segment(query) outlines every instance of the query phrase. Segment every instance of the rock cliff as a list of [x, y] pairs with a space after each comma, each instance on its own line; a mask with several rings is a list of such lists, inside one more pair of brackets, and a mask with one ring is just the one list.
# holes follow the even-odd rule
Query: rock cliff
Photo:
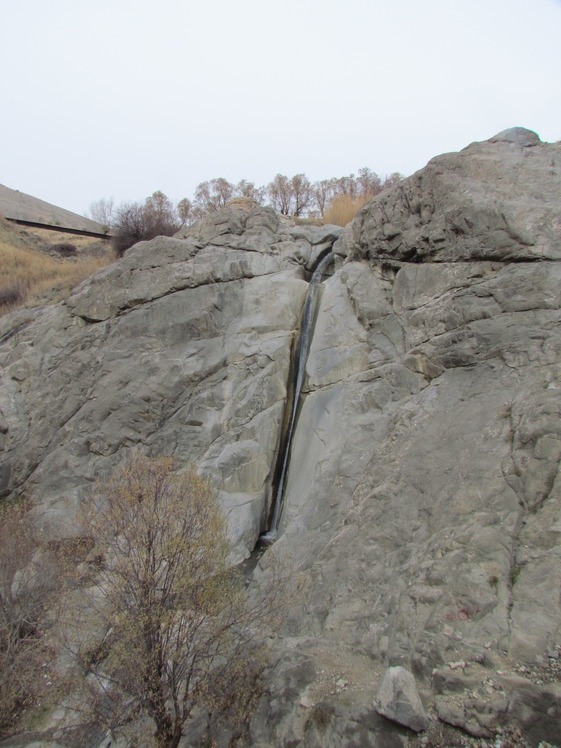
[[[561, 730], [561, 483], [558, 474], [561, 451], [561, 145], [542, 143], [535, 134], [517, 127], [460, 152], [434, 158], [427, 167], [367, 204], [349, 227], [289, 227], [269, 209], [237, 204], [172, 238], [137, 244], [120, 262], [83, 283], [63, 305], [4, 317], [0, 327], [0, 491], [6, 496], [23, 491], [36, 500], [36, 520], [53, 536], [74, 533], [73, 514], [90, 486], [134, 447], [196, 463], [213, 481], [227, 514], [237, 560], [248, 556], [270, 517], [273, 474], [280, 443], [290, 365], [310, 273], [320, 256], [332, 248], [338, 258], [324, 281], [291, 452], [277, 551], [291, 559], [302, 580], [300, 596], [274, 644], [274, 655], [248, 736], [250, 745], [405, 746], [424, 739], [378, 714], [375, 698], [385, 671], [412, 673], [428, 718], [427, 739], [453, 746], [458, 728], [476, 739], [517, 738], [532, 746], [557, 740]], [[253, 585], [266, 584], [272, 561], [267, 550], [253, 573]]]

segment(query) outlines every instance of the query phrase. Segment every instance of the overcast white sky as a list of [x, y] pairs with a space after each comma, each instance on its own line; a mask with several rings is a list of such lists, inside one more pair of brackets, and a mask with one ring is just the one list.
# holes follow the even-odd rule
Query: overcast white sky
[[94, 199], [113, 196], [117, 202], [142, 199], [159, 188], [174, 200], [191, 197], [198, 182], [220, 176], [236, 182], [243, 178], [264, 185], [280, 172], [289, 176], [302, 171], [313, 181], [348, 174], [365, 165], [382, 175], [396, 171], [409, 175], [439, 153], [461, 149], [472, 141], [485, 139], [508, 127], [520, 125], [535, 130], [543, 140], [561, 140], [561, 0], [211, 0], [0, 0], [1, 39], [0, 183], [82, 214]]

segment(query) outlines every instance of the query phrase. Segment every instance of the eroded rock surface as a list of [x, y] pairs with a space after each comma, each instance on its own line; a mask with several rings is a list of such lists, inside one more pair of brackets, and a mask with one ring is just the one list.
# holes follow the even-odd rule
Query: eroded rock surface
[[[536, 144], [536, 138], [515, 133], [447, 155], [366, 206], [335, 249], [348, 259], [326, 283], [308, 365], [307, 391], [295, 437], [285, 503], [284, 532], [277, 545], [303, 569], [306, 587], [304, 610], [291, 621], [291, 634], [312, 632], [325, 647], [352, 654], [354, 664], [338, 674], [353, 683], [353, 674], [370, 668], [372, 697], [386, 666], [402, 666], [413, 672], [433, 721], [440, 717], [480, 738], [518, 725], [532, 746], [551, 738], [553, 725], [561, 726], [561, 711], [553, 706], [551, 689], [559, 686], [556, 664], [561, 646], [561, 496], [558, 476], [561, 441], [561, 301], [560, 292], [561, 210], [560, 145]], [[510, 683], [475, 695], [467, 684], [460, 697], [434, 693], [432, 670], [456, 662], [484, 668], [483, 685], [501, 671]], [[447, 225], [452, 208], [460, 214], [464, 207], [471, 216], [465, 234], [446, 234], [443, 242], [418, 243], [420, 232]], [[510, 236], [508, 249], [500, 250], [489, 217], [504, 214], [531, 238], [526, 243]], [[410, 256], [406, 247], [382, 239], [390, 206], [399, 206], [400, 218], [391, 219], [419, 250]], [[417, 204], [433, 200], [429, 219], [422, 227], [418, 213], [405, 207], [414, 194]], [[554, 673], [548, 688], [540, 669]]]
[[560, 218], [556, 203], [560, 176], [559, 146], [540, 142], [536, 134], [522, 128], [512, 128], [484, 142], [472, 144], [459, 153], [445, 154], [432, 159], [426, 167], [364, 208], [353, 223], [348, 242], [349, 250], [357, 257], [382, 257], [415, 262], [436, 261], [561, 259], [559, 243]]
[[268, 519], [271, 472], [278, 444], [291, 354], [307, 286], [307, 270], [338, 235], [337, 227], [292, 228], [284, 225], [271, 209], [233, 207], [189, 230], [185, 238], [159, 238], [133, 247], [122, 260], [81, 285], [64, 305], [44, 309], [40, 315], [4, 319], [0, 392], [0, 488], [3, 494], [23, 491], [37, 501], [37, 516], [45, 531], [56, 536], [75, 532], [74, 518], [81, 500], [95, 481], [120, 460], [126, 451], [137, 446], [155, 454], [175, 454], [182, 462], [194, 461], [220, 492], [239, 559], [249, 554]]
[[[410, 731], [387, 722], [374, 711], [373, 700], [387, 667], [403, 667], [413, 674], [429, 717], [427, 736], [439, 724], [483, 740], [494, 739], [498, 729], [536, 748], [541, 740], [555, 743], [559, 712], [561, 633], [561, 326], [561, 145], [541, 143], [535, 134], [518, 128], [445, 156], [366, 205], [340, 239], [333, 228], [286, 227], [271, 210], [234, 207], [176, 236], [136, 246], [122, 261], [83, 284], [66, 304], [2, 322], [0, 397], [0, 482], [5, 494], [22, 489], [38, 499], [38, 517], [54, 532], [71, 531], [72, 510], [93, 482], [135, 445], [154, 453], [165, 452], [199, 464], [220, 491], [240, 557], [246, 555], [266, 521], [290, 360], [311, 267], [334, 240], [338, 262], [323, 288], [291, 456], [280, 535], [274, 551], [289, 558], [303, 581], [300, 593], [274, 644], [274, 654], [250, 731], [250, 745], [385, 746], [421, 745]], [[268, 550], [254, 572], [254, 585], [267, 584], [273, 557]]]

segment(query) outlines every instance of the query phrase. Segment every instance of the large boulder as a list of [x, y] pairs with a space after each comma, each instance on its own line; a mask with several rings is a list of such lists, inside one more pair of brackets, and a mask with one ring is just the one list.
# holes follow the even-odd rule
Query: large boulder
[[541, 143], [536, 134], [523, 128], [514, 128], [500, 133], [489, 141], [474, 143], [458, 153], [445, 154], [432, 159], [426, 167], [365, 206], [354, 221], [345, 247], [351, 256], [419, 262], [426, 261], [506, 260], [513, 261], [542, 259], [557, 260], [561, 258], [561, 213], [558, 200], [561, 160], [560, 144]]

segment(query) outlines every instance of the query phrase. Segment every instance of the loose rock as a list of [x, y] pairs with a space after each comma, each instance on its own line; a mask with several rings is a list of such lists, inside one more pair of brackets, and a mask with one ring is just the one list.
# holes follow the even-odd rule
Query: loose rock
[[378, 712], [388, 718], [417, 732], [425, 730], [428, 725], [428, 717], [418, 693], [414, 677], [411, 673], [402, 667], [389, 667], [385, 673], [376, 698], [375, 707]]

